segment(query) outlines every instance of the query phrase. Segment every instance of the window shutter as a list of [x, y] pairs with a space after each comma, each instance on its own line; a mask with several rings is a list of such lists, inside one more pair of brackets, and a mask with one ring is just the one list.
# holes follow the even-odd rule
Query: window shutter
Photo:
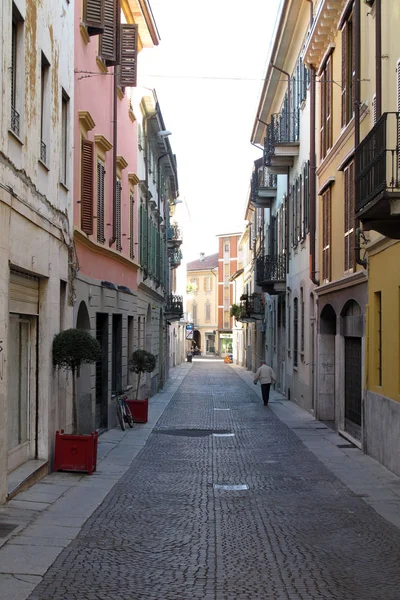
[[373, 120], [373, 124], [375, 124], [377, 119], [376, 118], [376, 95], [374, 94], [372, 101]]
[[349, 175], [349, 237], [349, 269], [354, 268], [355, 266], [355, 231], [354, 227], [355, 209], [355, 164], [353, 160], [348, 167]]
[[104, 0], [104, 32], [101, 36], [100, 41], [100, 52], [101, 56], [107, 65], [115, 65], [119, 63], [120, 57], [120, 50], [119, 46], [120, 38], [120, 15], [121, 11], [120, 6], [120, 0]]
[[120, 85], [123, 87], [136, 87], [137, 83], [137, 57], [138, 35], [138, 25], [125, 24], [121, 26], [121, 56], [120, 79]]
[[347, 25], [345, 24], [342, 29], [342, 78], [341, 86], [342, 84], [341, 103], [341, 126], [344, 127], [347, 123], [347, 59]]
[[120, 179], [117, 178], [116, 185], [116, 249], [120, 252], [122, 249], [121, 226], [121, 205], [122, 185]]
[[103, 163], [101, 161], [97, 161], [97, 241], [100, 243], [104, 243], [105, 239], [104, 234], [104, 177], [105, 171]]
[[326, 151], [331, 148], [332, 144], [332, 120], [331, 115], [332, 93], [332, 83], [333, 75], [332, 62], [332, 58], [330, 57], [327, 62], [326, 71], [326, 103], [325, 126], [325, 136], [326, 140], [325, 147]]
[[86, 139], [82, 139], [81, 153], [81, 228], [83, 232], [89, 235], [93, 234], [93, 169], [94, 143]]
[[134, 251], [134, 195], [132, 191], [130, 194], [130, 227], [129, 231], [130, 239], [130, 257], [132, 260], [135, 256]]
[[323, 242], [323, 253], [322, 276], [324, 282], [330, 281], [331, 277], [330, 245], [331, 233], [331, 190], [329, 189], [322, 195], [323, 209], [323, 236], [322, 234]]
[[92, 36], [102, 34], [104, 30], [104, 0], [84, 0], [83, 5], [83, 21], [87, 29], [89, 36]]

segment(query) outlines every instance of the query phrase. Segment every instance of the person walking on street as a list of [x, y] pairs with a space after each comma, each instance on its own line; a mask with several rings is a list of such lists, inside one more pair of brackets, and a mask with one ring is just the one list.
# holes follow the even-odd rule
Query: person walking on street
[[262, 395], [264, 405], [268, 405], [270, 389], [271, 383], [276, 383], [276, 377], [274, 372], [272, 368], [265, 363], [263, 360], [261, 365], [256, 372], [254, 380], [255, 386], [260, 379]]

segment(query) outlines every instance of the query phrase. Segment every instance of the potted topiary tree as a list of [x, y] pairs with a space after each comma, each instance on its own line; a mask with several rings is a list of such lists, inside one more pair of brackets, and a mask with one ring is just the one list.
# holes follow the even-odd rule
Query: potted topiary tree
[[101, 348], [96, 339], [84, 330], [71, 328], [56, 334], [53, 340], [53, 365], [72, 373], [72, 407], [73, 411], [72, 426], [72, 434], [65, 434], [64, 430], [56, 431], [54, 470], [86, 471], [90, 474], [96, 469], [98, 432], [93, 432], [88, 435], [78, 435], [78, 415], [76, 385], [76, 378], [79, 374], [81, 365], [98, 361], [101, 357]]
[[147, 351], [139, 349], [133, 352], [129, 362], [129, 370], [137, 374], [138, 376], [136, 394], [136, 398], [134, 399], [126, 400], [130, 408], [134, 421], [146, 423], [148, 418], [148, 398], [141, 400], [138, 399], [141, 377], [142, 374], [146, 372], [150, 373], [155, 369], [156, 363], [156, 356]]

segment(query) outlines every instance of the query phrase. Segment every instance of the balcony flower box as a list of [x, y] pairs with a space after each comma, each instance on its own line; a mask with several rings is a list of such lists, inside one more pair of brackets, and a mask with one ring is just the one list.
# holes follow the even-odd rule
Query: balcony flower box
[[55, 446], [54, 471], [73, 471], [86, 472], [91, 475], [96, 469], [97, 461], [98, 431], [85, 435], [67, 434], [62, 430], [56, 432]]

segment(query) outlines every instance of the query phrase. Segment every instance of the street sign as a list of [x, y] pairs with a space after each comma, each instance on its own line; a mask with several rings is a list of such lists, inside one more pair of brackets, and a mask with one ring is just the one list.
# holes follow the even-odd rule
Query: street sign
[[186, 339], [191, 340], [193, 340], [193, 330], [187, 330], [186, 335]]

